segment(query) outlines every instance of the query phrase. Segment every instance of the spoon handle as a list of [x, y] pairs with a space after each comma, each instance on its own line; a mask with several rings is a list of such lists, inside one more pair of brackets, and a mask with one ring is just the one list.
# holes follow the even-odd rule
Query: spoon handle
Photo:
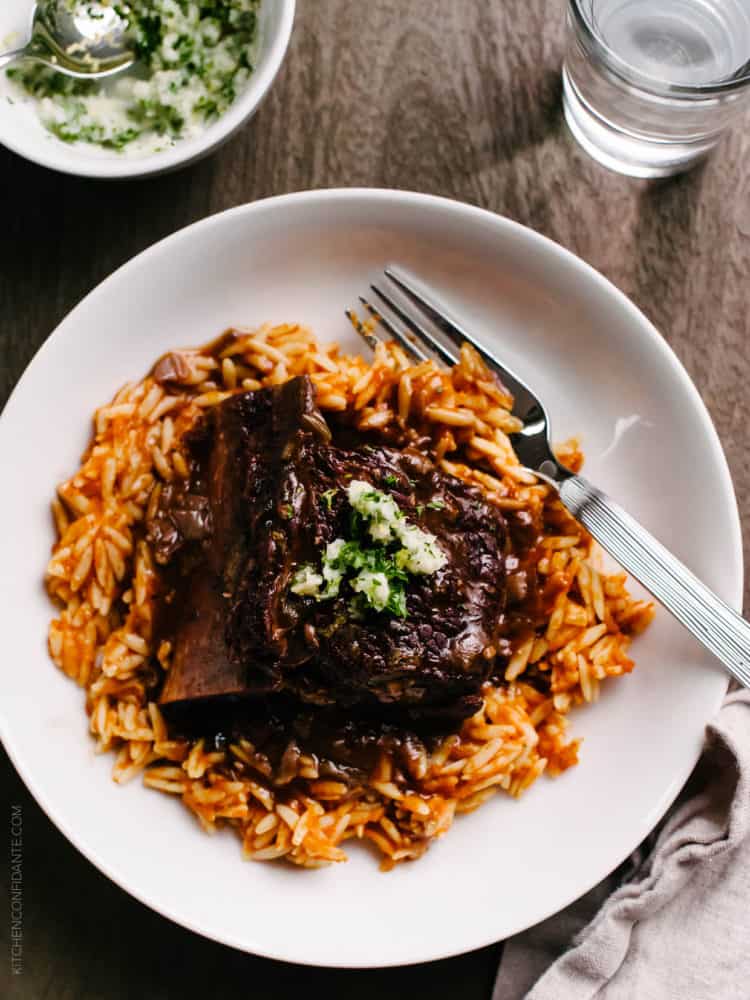
[[573, 476], [559, 485], [560, 497], [565, 506], [615, 560], [636, 579], [715, 656], [721, 661], [731, 675], [744, 687], [750, 688], [750, 625], [707, 587], [685, 566], [617, 504], [581, 476]]
[[26, 50], [26, 46], [19, 47], [20, 48], [6, 52], [0, 54], [0, 69], [7, 65], [14, 60], [23, 55]]

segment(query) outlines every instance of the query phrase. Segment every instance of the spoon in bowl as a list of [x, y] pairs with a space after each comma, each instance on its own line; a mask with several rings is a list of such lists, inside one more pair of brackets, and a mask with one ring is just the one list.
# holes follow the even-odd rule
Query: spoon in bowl
[[90, 80], [101, 79], [121, 72], [133, 65], [136, 57], [128, 37], [128, 21], [111, 4], [98, 0], [44, 0], [36, 5], [33, 16], [30, 39], [22, 47], [0, 54], [0, 67], [20, 58], [36, 61], [66, 76]]

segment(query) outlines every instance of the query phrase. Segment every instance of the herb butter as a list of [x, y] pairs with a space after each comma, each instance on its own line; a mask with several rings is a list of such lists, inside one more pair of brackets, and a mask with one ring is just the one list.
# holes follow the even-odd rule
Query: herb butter
[[347, 500], [364, 527], [365, 538], [349, 540], [339, 538], [328, 544], [322, 558], [320, 572], [311, 563], [299, 567], [293, 577], [290, 589], [293, 594], [322, 601], [338, 597], [342, 583], [346, 580], [355, 596], [351, 611], [362, 612], [361, 603], [378, 612], [387, 611], [399, 617], [407, 616], [405, 586], [409, 573], [428, 575], [435, 573], [448, 561], [433, 535], [410, 523], [391, 496], [362, 481], [353, 481], [347, 488]]
[[438, 571], [446, 563], [446, 558], [433, 535], [408, 522], [405, 516], [391, 496], [375, 489], [368, 483], [354, 480], [348, 487], [347, 493], [350, 505], [368, 521], [368, 532], [374, 541], [384, 544], [397, 540], [402, 547], [395, 555], [396, 564], [411, 573], [430, 575]]
[[388, 606], [392, 592], [391, 582], [385, 572], [380, 571], [362, 570], [352, 582], [352, 589], [356, 592], [362, 594], [373, 609], [377, 611], [384, 611]]

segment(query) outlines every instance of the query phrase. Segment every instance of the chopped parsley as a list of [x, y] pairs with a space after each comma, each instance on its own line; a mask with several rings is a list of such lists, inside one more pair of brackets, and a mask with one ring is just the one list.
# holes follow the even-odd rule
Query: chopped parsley
[[300, 596], [308, 596], [320, 601], [338, 597], [344, 580], [359, 599], [355, 598], [356, 605], [363, 603], [377, 612], [388, 611], [400, 617], [406, 617], [405, 586], [407, 574], [382, 547], [363, 547], [359, 541], [347, 541], [338, 539], [328, 545], [323, 557], [321, 572], [317, 572], [311, 564], [305, 564], [296, 571], [290, 590]]
[[399, 481], [397, 477], [394, 474], [390, 473], [384, 477], [384, 482], [388, 485], [394, 487], [398, 485]]
[[346, 584], [354, 595], [350, 603], [350, 611], [358, 618], [366, 608], [379, 612], [388, 612], [397, 617], [407, 617], [406, 586], [409, 575], [429, 575], [438, 571], [447, 561], [434, 536], [410, 523], [392, 498], [363, 481], [353, 481], [348, 486], [347, 497], [352, 510], [351, 526], [352, 540], [339, 538], [327, 545], [319, 572], [312, 564], [305, 564], [297, 569], [290, 588], [292, 593], [320, 601], [333, 599], [340, 595], [342, 585]]
[[[257, 37], [259, 0], [117, 0], [111, 6], [127, 21], [131, 43], [139, 61], [133, 69], [109, 81], [78, 80], [69, 78], [41, 64], [22, 61], [6, 71], [9, 78], [39, 102], [39, 113], [44, 125], [61, 140], [99, 145], [107, 149], [122, 150], [144, 139], [143, 152], [149, 152], [164, 139], [172, 141], [199, 133], [206, 123], [223, 115], [247, 84], [253, 71], [253, 55]], [[84, 0], [67, 0], [70, 11], [86, 10], [90, 17], [96, 16], [97, 6], [107, 6], [108, 0], [89, 8]]]

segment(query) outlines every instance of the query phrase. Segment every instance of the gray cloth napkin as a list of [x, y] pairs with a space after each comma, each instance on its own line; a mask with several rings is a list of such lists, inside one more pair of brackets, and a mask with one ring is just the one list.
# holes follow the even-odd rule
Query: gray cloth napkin
[[721, 1000], [750, 1000], [750, 691], [739, 691], [729, 694], [716, 720], [708, 727], [705, 752], [688, 785], [662, 825], [620, 869], [563, 912], [506, 942], [492, 1000]]

